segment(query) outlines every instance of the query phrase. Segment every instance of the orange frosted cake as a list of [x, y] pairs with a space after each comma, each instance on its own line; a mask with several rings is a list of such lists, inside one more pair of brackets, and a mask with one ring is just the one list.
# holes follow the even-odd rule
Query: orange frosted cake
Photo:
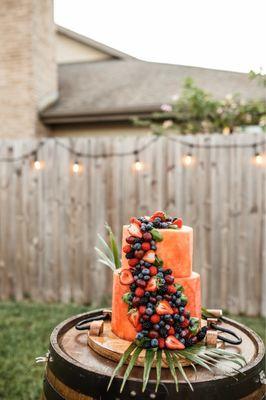
[[206, 332], [206, 329], [199, 329], [199, 322], [201, 315], [201, 298], [200, 275], [192, 271], [193, 241], [193, 231], [191, 227], [184, 226], [181, 219], [168, 216], [164, 212], [158, 211], [150, 217], [131, 218], [130, 224], [123, 227], [122, 250], [122, 268], [115, 271], [113, 285], [112, 320], [112, 330], [118, 337], [129, 341], [133, 341], [145, 348], [156, 347], [174, 349], [182, 349], [190, 346], [203, 339]]

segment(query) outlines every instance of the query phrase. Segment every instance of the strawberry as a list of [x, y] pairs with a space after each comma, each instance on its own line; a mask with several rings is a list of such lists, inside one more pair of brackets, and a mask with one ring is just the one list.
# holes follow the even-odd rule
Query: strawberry
[[134, 296], [132, 302], [133, 307], [135, 307], [139, 306], [140, 302], [140, 298], [136, 296]]
[[153, 314], [150, 319], [150, 320], [153, 324], [157, 324], [160, 320], [160, 316], [157, 314]]
[[146, 289], [147, 291], [151, 292], [155, 292], [157, 289], [157, 281], [155, 277], [151, 277], [153, 278], [150, 278], [147, 284]]
[[129, 231], [130, 235], [138, 238], [142, 238], [142, 233], [140, 229], [139, 225], [135, 224], [137, 223], [133, 223], [131, 224], [130, 224], [128, 228], [128, 233]]
[[137, 287], [135, 291], [135, 296], [140, 297], [144, 296], [145, 291], [141, 288], [139, 287]]
[[134, 282], [134, 279], [132, 274], [130, 270], [126, 269], [122, 270], [119, 277], [120, 279], [120, 283], [124, 285], [129, 285]]
[[136, 330], [137, 332], [141, 332], [143, 328], [141, 323], [138, 323], [137, 327], [136, 325]]
[[124, 248], [122, 249], [124, 253], [129, 253], [131, 250], [131, 246], [128, 244], [122, 247]]
[[162, 315], [170, 314], [171, 315], [173, 314], [173, 310], [169, 304], [168, 301], [164, 300], [162, 300], [157, 304], [156, 309], [157, 314]]
[[137, 286], [143, 289], [146, 288], [147, 283], [146, 282], [146, 281], [141, 279], [137, 279], [136, 282]]
[[146, 251], [150, 250], [151, 246], [149, 242], [145, 242], [141, 244], [143, 245], [141, 246], [144, 251]]
[[130, 219], [130, 223], [133, 224], [133, 223], [139, 226], [141, 226], [141, 222], [136, 218], [135, 217], [131, 217]]
[[144, 255], [144, 251], [142, 250], [136, 250], [134, 254], [136, 258], [141, 259], [142, 259]]
[[166, 220], [165, 219], [166, 216], [164, 212], [160, 211], [156, 211], [150, 218], [150, 221], [154, 221], [154, 219], [158, 217], [162, 219], [162, 220]]
[[128, 264], [130, 267], [134, 267], [139, 263], [139, 259], [135, 258], [131, 259], [128, 260]]
[[181, 350], [185, 348], [184, 344], [183, 344], [175, 337], [176, 336], [170, 335], [166, 338], [165, 343], [165, 344], [168, 349], [175, 350]]
[[141, 314], [145, 314], [146, 310], [146, 306], [143, 305], [139, 307], [139, 313]]
[[150, 250], [146, 252], [143, 258], [144, 261], [152, 264], [155, 262], [155, 251], [151, 250]]
[[175, 286], [173, 285], [169, 285], [167, 289], [168, 293], [176, 293], [177, 290]]
[[169, 336], [170, 335], [174, 335], [175, 333], [175, 331], [173, 327], [171, 327], [168, 331]]
[[137, 309], [132, 309], [128, 314], [128, 318], [129, 320], [135, 328], [137, 327], [139, 323], [140, 315]]
[[181, 218], [177, 218], [173, 223], [175, 225], [179, 228], [181, 229], [183, 225], [183, 222]]
[[165, 278], [164, 278], [167, 284], [172, 284], [174, 281], [174, 277], [171, 275], [166, 275]]
[[152, 239], [152, 237], [151, 233], [147, 232], [146, 231], [143, 235], [143, 240], [146, 242], [150, 242]]
[[149, 270], [150, 270], [150, 275], [152, 276], [156, 275], [158, 271], [157, 267], [153, 266], [151, 266]]
[[158, 345], [160, 349], [163, 349], [165, 346], [165, 340], [163, 338], [159, 338], [158, 341]]

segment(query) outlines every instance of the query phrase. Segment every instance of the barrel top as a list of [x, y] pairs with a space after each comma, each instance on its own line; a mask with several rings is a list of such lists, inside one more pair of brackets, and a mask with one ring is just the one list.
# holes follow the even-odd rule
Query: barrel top
[[[116, 364], [116, 363], [95, 353], [87, 344], [87, 331], [77, 331], [74, 326], [80, 321], [91, 316], [99, 314], [103, 310], [97, 310], [75, 316], [64, 321], [57, 326], [52, 333], [51, 338], [51, 349], [67, 363], [80, 368], [84, 371], [89, 371], [99, 375], [111, 376]], [[264, 356], [265, 351], [263, 342], [255, 332], [241, 324], [228, 318], [223, 326], [233, 329], [237, 334], [242, 337], [242, 344], [237, 346], [226, 345], [225, 349], [241, 353], [246, 359], [248, 365], [241, 369], [244, 372], [250, 369], [260, 362]], [[204, 382], [212, 380], [223, 379], [226, 377], [218, 372], [215, 376], [211, 373], [201, 367], [197, 367], [198, 371], [197, 378], [197, 382]], [[132, 372], [129, 380], [141, 380], [143, 371], [142, 367], [135, 367]], [[162, 381], [172, 381], [170, 373], [167, 369], [162, 371]], [[187, 368], [187, 374], [192, 380], [195, 379], [192, 368]], [[151, 375], [151, 379], [155, 378], [154, 371]]]

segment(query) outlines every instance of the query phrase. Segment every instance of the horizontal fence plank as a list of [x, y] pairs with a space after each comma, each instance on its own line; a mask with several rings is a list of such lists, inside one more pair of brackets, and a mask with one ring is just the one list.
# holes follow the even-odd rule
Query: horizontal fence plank
[[[104, 224], [108, 221], [120, 242], [122, 225], [126, 223], [131, 215], [145, 215], [161, 208], [172, 214], [182, 216], [186, 224], [194, 227], [194, 262], [193, 269], [201, 274], [203, 304], [209, 307], [222, 307], [232, 312], [253, 315], [266, 315], [265, 297], [266, 259], [265, 241], [266, 237], [266, 169], [251, 162], [254, 148], [237, 146], [261, 141], [264, 135], [248, 133], [225, 136], [217, 134], [176, 137], [176, 142], [161, 136], [138, 154], [145, 166], [139, 173], [132, 168], [136, 156], [90, 158], [80, 157], [81, 172], [75, 175], [71, 169], [75, 156], [63, 146], [69, 146], [77, 152], [106, 155], [134, 151], [150, 143], [152, 137], [91, 137], [51, 138], [43, 139], [44, 145], [38, 150], [38, 157], [44, 166], [40, 171], [32, 168], [33, 159], [0, 163], [0, 299], [30, 299], [49, 302], [55, 301], [99, 304], [112, 290], [112, 273], [97, 262], [94, 246], [99, 245], [97, 234], [106, 235]], [[17, 141], [1, 140], [0, 145], [0, 158], [18, 157], [35, 149], [39, 142], [32, 140]], [[193, 163], [189, 166], [183, 165], [182, 158], [189, 150], [193, 152]], [[195, 145], [190, 147], [178, 142], [178, 139]], [[208, 144], [211, 148], [197, 147]]]

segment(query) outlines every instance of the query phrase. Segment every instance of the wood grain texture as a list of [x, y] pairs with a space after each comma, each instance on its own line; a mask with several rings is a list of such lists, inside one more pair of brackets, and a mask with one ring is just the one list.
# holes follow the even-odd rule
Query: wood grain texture
[[[132, 171], [133, 156], [92, 159], [80, 158], [82, 173], [76, 176], [70, 171], [75, 157], [55, 142], [59, 141], [77, 151], [103, 154], [132, 151], [150, 141], [151, 137], [104, 137], [56, 138], [45, 139], [45, 144], [39, 152], [39, 158], [44, 161], [44, 168], [39, 171], [33, 170], [29, 161], [19, 161], [15, 163], [0, 163], [0, 299], [14, 298], [18, 300], [29, 298], [39, 301], [54, 301], [86, 303], [91, 302], [99, 303], [103, 298], [111, 293], [112, 275], [108, 269], [98, 263], [93, 246], [98, 245], [97, 232], [105, 236], [104, 226], [105, 220], [109, 223], [120, 242], [122, 225], [128, 222], [130, 216], [150, 213], [157, 209], [164, 209], [174, 215], [182, 216], [185, 223], [194, 228], [194, 252], [193, 269], [201, 274], [204, 305], [252, 315], [266, 315], [265, 281], [266, 277], [266, 165], [258, 167], [251, 163], [253, 148], [193, 148], [194, 164], [186, 168], [181, 161], [182, 157], [188, 150], [187, 146], [160, 137], [139, 155], [145, 169], [139, 173]], [[243, 134], [226, 136], [215, 134], [207, 135], [185, 136], [182, 140], [196, 144], [221, 145], [251, 143], [262, 140], [262, 134]], [[18, 156], [35, 148], [37, 143], [33, 140], [16, 141], [2, 140], [0, 144], [0, 157]]]

